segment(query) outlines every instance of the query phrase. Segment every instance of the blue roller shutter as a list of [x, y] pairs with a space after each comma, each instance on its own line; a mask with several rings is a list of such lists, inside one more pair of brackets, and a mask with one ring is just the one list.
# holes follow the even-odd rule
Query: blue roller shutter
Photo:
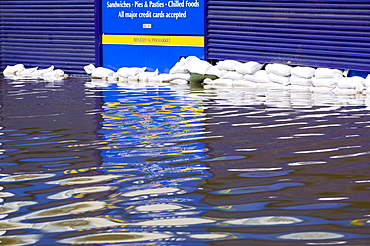
[[26, 1], [18, 0], [0, 0], [0, 68], [3, 69], [7, 65], [12, 65], [17, 63], [21, 63], [28, 67], [33, 67], [37, 66], [44, 68], [53, 65], [57, 68], [62, 69], [69, 74], [75, 74], [84, 73], [83, 66], [95, 62], [95, 0], [30, 0]]
[[207, 40], [206, 51], [208, 59], [232, 59], [244, 61], [251, 60], [255, 61], [288, 63], [298, 65], [321, 66], [326, 67], [370, 71], [370, 0], [349, 1], [331, 0], [320, 1], [304, 0], [255, 0], [251, 1], [241, 0], [207, 0]]

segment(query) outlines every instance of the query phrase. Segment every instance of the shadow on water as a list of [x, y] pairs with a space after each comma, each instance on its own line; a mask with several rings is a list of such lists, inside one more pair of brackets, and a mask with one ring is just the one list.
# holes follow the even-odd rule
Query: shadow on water
[[112, 84], [102, 81], [92, 81], [86, 78], [67, 79], [59, 82], [46, 83], [35, 80], [12, 80], [1, 78], [0, 83], [1, 91], [0, 170], [0, 245], [223, 245], [329, 245], [368, 244], [369, 210], [368, 194], [370, 149], [368, 127], [370, 120], [367, 95], [341, 95], [255, 88], [204, 88], [200, 85], [125, 83]]

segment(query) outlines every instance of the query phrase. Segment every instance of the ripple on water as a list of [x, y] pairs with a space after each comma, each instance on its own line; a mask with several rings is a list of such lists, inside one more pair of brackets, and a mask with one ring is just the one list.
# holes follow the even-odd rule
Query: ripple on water
[[236, 195], [252, 193], [270, 191], [274, 191], [279, 190], [284, 188], [301, 186], [305, 185], [303, 183], [295, 182], [282, 182], [284, 183], [270, 184], [272, 185], [255, 186], [236, 188], [226, 189], [218, 191], [211, 192], [211, 194], [228, 195]]
[[79, 188], [67, 190], [54, 194], [47, 196], [48, 199], [57, 200], [70, 198], [76, 195], [81, 198], [84, 195], [92, 193], [95, 193], [108, 191], [113, 189], [113, 187], [105, 186], [93, 186], [89, 187]]
[[64, 239], [59, 241], [60, 243], [73, 244], [90, 244], [94, 243], [99, 244], [113, 243], [136, 242], [155, 240], [170, 238], [172, 236], [167, 234], [161, 233], [157, 233], [135, 232], [109, 232], [107, 233], [98, 233], [100, 234], [82, 236], [68, 239]]
[[45, 223], [36, 224], [35, 227], [39, 228], [43, 231], [48, 232], [56, 232], [73, 231], [91, 229], [96, 228], [100, 228], [113, 227], [122, 225], [122, 223], [117, 223], [105, 218], [91, 217], [86, 217], [84, 218], [80, 218], [65, 220], [53, 221]]
[[40, 179], [44, 179], [56, 176], [56, 174], [49, 174], [46, 173], [42, 174], [28, 174], [12, 175], [8, 175], [4, 177], [0, 178], [0, 182], [17, 182], [33, 180]]
[[170, 226], [168, 227], [177, 226], [187, 226], [192, 225], [207, 224], [216, 222], [213, 220], [202, 218], [198, 218], [191, 217], [187, 218], [177, 218], [161, 219], [149, 220], [135, 223], [125, 224], [126, 225], [145, 226]]
[[175, 187], [165, 187], [161, 188], [156, 188], [150, 189], [136, 190], [130, 191], [122, 194], [122, 196], [127, 197], [134, 197], [146, 195], [152, 195], [165, 194], [172, 193], [180, 191], [180, 189]]
[[87, 201], [85, 202], [78, 202], [56, 207], [45, 209], [40, 210], [32, 213], [30, 213], [24, 216], [25, 219], [46, 218], [61, 216], [74, 214], [81, 213], [103, 209], [107, 206], [105, 202], [97, 201]]
[[1, 240], [0, 241], [1, 245], [22, 246], [20, 245], [31, 245], [39, 241], [40, 235], [28, 234], [26, 235], [8, 236], [1, 236]]
[[223, 222], [223, 223], [237, 225], [283, 225], [296, 224], [301, 222], [304, 220], [295, 217], [285, 216], [264, 216], [262, 217], [248, 218], [242, 219], [228, 220]]
[[344, 238], [344, 235], [338, 233], [328, 232], [301, 232], [297, 233], [292, 233], [283, 235], [278, 237], [278, 238], [282, 239], [293, 240], [321, 240]]
[[118, 178], [121, 177], [125, 176], [123, 175], [97, 175], [95, 176], [85, 176], [75, 177], [63, 179], [58, 180], [54, 181], [47, 182], [47, 184], [52, 184], [67, 185], [82, 184], [86, 184], [100, 182]]

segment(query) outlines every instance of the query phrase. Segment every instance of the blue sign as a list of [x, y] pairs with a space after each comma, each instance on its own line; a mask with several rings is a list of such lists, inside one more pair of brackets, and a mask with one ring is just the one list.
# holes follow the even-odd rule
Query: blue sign
[[102, 32], [106, 34], [145, 34], [196, 35], [204, 35], [204, 0], [122, 0], [102, 0]]

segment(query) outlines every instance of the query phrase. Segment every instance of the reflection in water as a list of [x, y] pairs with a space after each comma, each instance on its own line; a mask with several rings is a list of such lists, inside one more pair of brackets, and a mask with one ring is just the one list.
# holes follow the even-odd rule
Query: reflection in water
[[79, 237], [63, 240], [59, 241], [62, 243], [78, 244], [95, 243], [105, 244], [108, 243], [134, 242], [143, 241], [155, 240], [169, 238], [170, 236], [165, 234], [157, 233], [146, 233], [140, 232], [136, 233], [118, 232], [120, 233], [116, 232], [114, 233], [104, 233]]
[[52, 85], [30, 80], [18, 81], [1, 80], [0, 166], [0, 245], [192, 245], [339, 245], [346, 244], [367, 245], [370, 210], [368, 201], [369, 179], [368, 156], [370, 152], [368, 126], [370, 121], [368, 107], [370, 101], [367, 95], [337, 95], [330, 92], [310, 92], [260, 88], [201, 88], [182, 84], [104, 83], [79, 78]]
[[85, 230], [97, 228], [103, 228], [114, 227], [122, 225], [121, 223], [117, 223], [105, 218], [101, 218], [95, 217], [90, 218], [86, 217], [88, 218], [81, 218], [65, 220], [61, 220], [53, 222], [51, 222], [36, 224], [36, 227], [41, 229], [42, 231], [49, 232], [61, 232], [68, 231]]

